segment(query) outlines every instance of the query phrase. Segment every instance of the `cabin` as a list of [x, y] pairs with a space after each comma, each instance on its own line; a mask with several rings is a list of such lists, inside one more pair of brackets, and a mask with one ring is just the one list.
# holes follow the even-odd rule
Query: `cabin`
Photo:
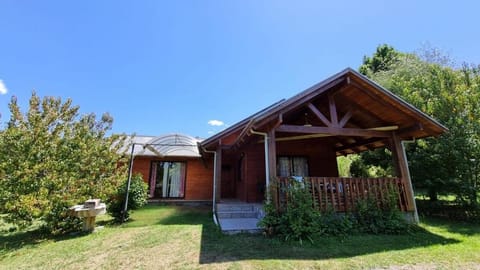
[[[443, 125], [371, 80], [351, 68], [348, 68], [286, 100], [281, 100], [220, 132], [202, 141], [197, 141], [196, 153], [193, 146], [187, 155], [169, 156], [158, 150], [163, 157], [143, 156], [138, 158], [133, 171], [143, 171], [149, 182], [152, 197], [169, 198], [170, 193], [163, 192], [165, 184], [165, 168], [176, 162], [181, 163], [179, 171], [185, 170], [183, 184], [184, 192], [173, 193], [177, 199], [190, 200], [211, 200], [215, 210], [219, 211], [219, 204], [231, 202], [250, 203], [260, 203], [267, 199], [269, 182], [274, 178], [284, 183], [293, 178], [310, 182], [312, 195], [321, 208], [333, 207], [336, 212], [350, 211], [359, 197], [374, 196], [380, 200], [387, 188], [394, 187], [398, 194], [398, 205], [401, 210], [416, 217], [416, 210], [412, 186], [408, 169], [408, 164], [402, 141], [438, 136], [447, 131]], [[386, 178], [339, 178], [336, 157], [385, 147], [392, 151], [396, 177]], [[281, 194], [270, 194], [277, 201]]]

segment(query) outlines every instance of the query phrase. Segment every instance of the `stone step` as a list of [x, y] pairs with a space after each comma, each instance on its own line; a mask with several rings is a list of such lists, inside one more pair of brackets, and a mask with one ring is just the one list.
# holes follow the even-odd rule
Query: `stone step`
[[256, 218], [258, 217], [258, 213], [253, 211], [224, 211], [218, 212], [217, 210], [217, 217], [220, 218]]
[[254, 205], [248, 204], [217, 204], [217, 212], [233, 212], [237, 211], [238, 212], [252, 212], [256, 209], [254, 209]]
[[226, 234], [249, 233], [261, 233], [262, 229], [256, 225], [259, 221], [259, 219], [255, 218], [219, 218], [219, 221], [222, 232]]

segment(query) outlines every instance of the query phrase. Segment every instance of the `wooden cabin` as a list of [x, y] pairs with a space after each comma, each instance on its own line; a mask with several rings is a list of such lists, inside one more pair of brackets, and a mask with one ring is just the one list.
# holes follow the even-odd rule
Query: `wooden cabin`
[[[279, 178], [285, 182], [289, 176], [301, 177], [302, 181], [308, 181], [312, 187], [312, 197], [318, 201], [319, 208], [333, 207], [337, 211], [349, 211], [358, 197], [373, 196], [380, 199], [387, 188], [393, 185], [398, 192], [399, 207], [406, 212], [415, 212], [415, 205], [413, 191], [408, 169], [408, 165], [402, 141], [440, 135], [448, 130], [435, 120], [353, 69], [348, 68], [286, 100], [280, 101], [200, 143], [202, 156], [214, 155], [215, 161], [215, 200], [233, 199], [246, 202], [260, 202], [264, 200], [266, 187], [271, 179]], [[380, 179], [338, 178], [337, 156], [355, 153], [382, 147], [387, 147], [392, 151], [397, 177]]]
[[[286, 182], [289, 177], [300, 177], [302, 181], [308, 181], [312, 187], [312, 195], [321, 207], [332, 206], [338, 211], [348, 211], [355, 203], [355, 199], [373, 195], [380, 198], [387, 187], [395, 186], [399, 194], [399, 206], [406, 212], [415, 212], [413, 191], [402, 141], [440, 135], [447, 130], [444, 126], [374, 82], [352, 69], [348, 68], [286, 100], [282, 100], [212, 136], [202, 141], [193, 142], [191, 137], [185, 136], [179, 145], [191, 149], [185, 152], [147, 149], [144, 153], [138, 153], [134, 165], [134, 171], [142, 173], [149, 183], [152, 198], [191, 200], [208, 200], [218, 202], [229, 200], [244, 202], [263, 202], [266, 197], [266, 188], [272, 178]], [[383, 147], [389, 148], [393, 153], [396, 177], [379, 179], [339, 178], [336, 157]], [[168, 166], [184, 166], [178, 169], [184, 184], [174, 186], [179, 189], [177, 193], [169, 193], [165, 189], [165, 171]], [[151, 138], [150, 144], [154, 149], [162, 146], [159, 139]], [[173, 144], [171, 139], [163, 145]]]

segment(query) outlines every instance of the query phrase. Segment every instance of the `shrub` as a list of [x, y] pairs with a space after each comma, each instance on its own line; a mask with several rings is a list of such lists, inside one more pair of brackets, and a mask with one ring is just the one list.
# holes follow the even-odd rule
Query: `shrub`
[[128, 200], [127, 211], [124, 216], [126, 220], [122, 220], [123, 216], [127, 183], [126, 181], [118, 187], [116, 194], [110, 198], [107, 202], [107, 212], [114, 218], [115, 222], [120, 222], [128, 220], [129, 216], [129, 211], [137, 209], [141, 207], [147, 203], [148, 193], [148, 186], [143, 180], [142, 176], [140, 174], [136, 174], [132, 176], [129, 193]]
[[357, 230], [356, 227], [357, 223], [355, 218], [352, 214], [348, 213], [340, 214], [333, 211], [333, 208], [328, 210], [320, 213], [319, 221], [318, 223], [321, 229], [319, 231], [320, 235], [329, 236], [345, 236]]
[[64, 234], [69, 232], [80, 231], [83, 223], [81, 218], [75, 217], [70, 215], [68, 208], [75, 204], [69, 204], [66, 202], [59, 201], [54, 203], [52, 208], [50, 212], [46, 214], [44, 218], [45, 222], [43, 226], [43, 230], [51, 233], [55, 235]]
[[[345, 213], [341, 214], [337, 213], [332, 209], [325, 211], [320, 211], [316, 209], [311, 195], [309, 184], [291, 180], [288, 185], [282, 188], [282, 193], [285, 194], [285, 204], [281, 203], [282, 206], [278, 211], [270, 201], [265, 204], [265, 217], [261, 220], [260, 225], [265, 229], [265, 233], [270, 236], [278, 235], [286, 240], [293, 239], [301, 242], [305, 239], [312, 241], [312, 237], [316, 235], [335, 236], [345, 236], [356, 232], [378, 234], [382, 233], [387, 234], [396, 234], [408, 232], [411, 227], [400, 212], [397, 206], [397, 201], [398, 195], [393, 188], [388, 189], [384, 196], [384, 200], [379, 202], [371, 198], [367, 198], [359, 200], [353, 213]], [[280, 186], [278, 181], [272, 181], [272, 185]]]
[[398, 234], [408, 232], [410, 228], [409, 222], [407, 222], [398, 208], [397, 203], [398, 194], [396, 192], [393, 188], [389, 188], [386, 193], [383, 200], [379, 202], [370, 197], [357, 201], [356, 210], [354, 215], [356, 219], [359, 231], [366, 233], [370, 233], [377, 234], [381, 233], [386, 234]]
[[297, 240], [301, 242], [305, 239], [312, 241], [311, 235], [318, 233], [319, 229], [318, 223], [319, 219], [319, 212], [313, 208], [313, 200], [308, 190], [309, 190], [308, 184], [297, 182], [299, 181], [291, 181], [290, 185], [285, 188], [287, 203], [286, 207], [282, 212], [277, 212], [275, 208], [271, 203], [267, 203], [265, 208], [266, 214], [265, 218], [261, 221], [260, 225], [264, 227], [268, 235], [277, 234], [287, 240]]

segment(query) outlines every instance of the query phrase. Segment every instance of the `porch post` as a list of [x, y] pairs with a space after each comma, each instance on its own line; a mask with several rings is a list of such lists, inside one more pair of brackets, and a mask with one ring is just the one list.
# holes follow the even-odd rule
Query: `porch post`
[[216, 167], [214, 168], [215, 170], [215, 176], [216, 190], [214, 190], [215, 197], [215, 201], [218, 202], [220, 201], [221, 197], [221, 182], [222, 154], [222, 148], [221, 144], [219, 144], [216, 150], [215, 159]]
[[268, 170], [269, 170], [268, 174], [266, 178], [266, 185], [265, 189], [267, 201], [268, 200], [270, 199], [270, 190], [269, 186], [271, 178], [277, 177], [276, 176], [276, 144], [275, 129], [273, 129], [268, 132], [268, 147], [267, 145], [268, 151]]
[[394, 131], [392, 134], [392, 152], [397, 173], [402, 179], [406, 185], [407, 198], [408, 202], [408, 210], [413, 211], [414, 217], [414, 222], [417, 223], [419, 222], [418, 214], [416, 204], [414, 197], [414, 193], [410, 175], [408, 165], [405, 149], [402, 142]]

